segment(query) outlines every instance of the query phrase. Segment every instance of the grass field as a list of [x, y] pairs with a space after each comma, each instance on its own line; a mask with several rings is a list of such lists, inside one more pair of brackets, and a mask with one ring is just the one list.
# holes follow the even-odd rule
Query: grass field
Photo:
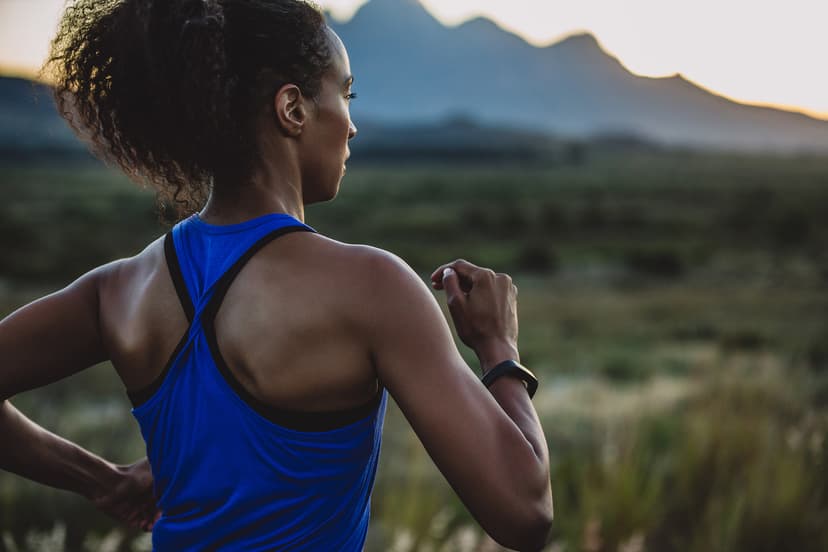
[[[580, 165], [527, 170], [519, 167], [357, 167], [350, 169], [336, 202], [308, 208], [307, 223], [338, 240], [373, 244], [399, 254], [424, 276], [441, 263], [459, 256], [512, 274], [520, 289], [521, 352], [524, 362], [538, 372], [542, 383], [535, 402], [544, 423], [553, 463], [552, 483], [556, 502], [556, 535], [548, 550], [638, 551], [828, 550], [828, 257], [828, 159], [752, 157], [690, 153], [597, 152]], [[156, 221], [151, 196], [110, 171], [90, 166], [0, 168], [0, 310], [6, 312], [104, 262], [136, 252], [164, 230]], [[447, 486], [395, 406], [390, 403], [367, 550], [494, 550]], [[18, 396], [13, 403], [38, 422], [112, 459], [125, 462], [142, 455], [142, 443], [119, 383], [105, 364], [49, 387]], [[0, 550], [84, 549], [146, 549], [147, 540], [119, 530], [77, 498], [0, 473]], [[462, 349], [473, 368], [473, 354]]]

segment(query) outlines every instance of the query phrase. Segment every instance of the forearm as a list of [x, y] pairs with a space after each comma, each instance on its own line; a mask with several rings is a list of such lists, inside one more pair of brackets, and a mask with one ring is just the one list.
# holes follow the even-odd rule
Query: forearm
[[501, 377], [490, 386], [489, 390], [504, 411], [520, 430], [531, 446], [541, 469], [545, 470], [548, 476], [548, 447], [537, 415], [528, 396], [526, 388], [522, 381], [509, 377]]
[[[525, 385], [521, 380], [511, 377], [500, 377], [489, 386], [489, 391], [526, 440], [535, 456], [529, 460], [521, 454], [520, 458], [510, 458], [508, 463], [521, 465], [525, 479], [530, 485], [540, 506], [551, 508], [551, 493], [548, 448], [541, 424]], [[484, 374], [504, 360], [514, 360], [519, 362], [520, 358], [516, 346], [510, 343], [494, 342], [477, 348], [476, 352], [480, 361], [482, 370]]]
[[[520, 379], [509, 377], [500, 377], [488, 387], [491, 394], [522, 435], [528, 446], [512, 446], [501, 449], [506, 456], [503, 461], [508, 471], [519, 473], [519, 479], [514, 481], [512, 488], [520, 493], [526, 520], [525, 528], [521, 532], [520, 550], [538, 550], [547, 543], [553, 515], [553, 505], [550, 478], [549, 457], [547, 443], [537, 414], [524, 384]], [[484, 373], [504, 360], [520, 360], [516, 348], [509, 350], [502, 350], [490, 356], [483, 353], [480, 357]]]
[[[504, 411], [513, 421], [521, 431], [533, 449], [540, 463], [548, 470], [548, 449], [543, 431], [539, 419], [523, 382], [515, 378], [507, 377], [501, 377], [491, 384], [489, 390]], [[496, 344], [483, 347], [479, 347], [476, 351], [484, 374], [501, 362], [507, 360], [521, 361], [516, 347], [506, 344]]]
[[103, 493], [117, 478], [117, 469], [112, 464], [76, 445], [44, 429], [28, 419], [7, 401], [3, 401], [0, 406], [0, 468], [37, 482], [57, 488], [72, 491], [89, 498], [93, 498]]

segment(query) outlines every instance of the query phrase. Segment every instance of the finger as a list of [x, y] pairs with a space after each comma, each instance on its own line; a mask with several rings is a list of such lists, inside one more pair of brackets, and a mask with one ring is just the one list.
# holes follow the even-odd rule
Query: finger
[[439, 266], [432, 272], [431, 277], [431, 281], [440, 281], [442, 280], [444, 269], [452, 267], [456, 263], [464, 259], [458, 259], [453, 261], [443, 264]]
[[147, 509], [142, 512], [139, 520], [138, 526], [141, 530], [146, 531], [150, 531], [151, 526], [154, 522], [153, 510]]
[[478, 284], [476, 283], [486, 281], [484, 282], [494, 283], [497, 279], [496, 273], [492, 270], [487, 268], [478, 268], [478, 269], [470, 273], [469, 276], [473, 284]]
[[445, 269], [442, 280], [445, 290], [447, 303], [452, 314], [459, 313], [465, 308], [466, 296], [461, 287], [458, 275], [456, 271], [450, 267]]
[[435, 271], [431, 273], [431, 283], [434, 284], [437, 289], [443, 289], [443, 273], [446, 269], [451, 267], [451, 266], [454, 261], [450, 263], [444, 263], [433, 270]]
[[498, 286], [505, 291], [509, 290], [513, 287], [513, 283], [512, 279], [508, 274], [502, 273], [497, 273], [495, 276], [495, 281]]
[[162, 512], [159, 508], [156, 512], [149, 525], [148, 531], [152, 531], [154, 528], [155, 524], [159, 521], [162, 516]]
[[435, 269], [431, 275], [431, 281], [437, 285], [441, 284], [444, 271], [447, 268], [452, 268], [457, 271], [461, 278], [467, 277], [481, 268], [463, 259], [457, 259], [457, 260], [441, 265], [436, 269]]
[[153, 508], [147, 512], [145, 521], [143, 525], [143, 529], [148, 532], [151, 532], [155, 524], [161, 515], [160, 510]]
[[443, 282], [444, 272], [446, 269], [451, 267], [451, 263], [447, 263], [438, 267], [431, 275], [431, 282], [433, 287], [438, 290], [443, 290]]
[[[471, 291], [474, 286], [474, 282], [470, 277], [460, 274], [455, 271], [455, 275], [457, 276], [460, 286], [463, 292], [467, 293]], [[443, 290], [444, 288], [443, 276], [441, 276], [438, 281], [432, 281], [432, 287], [436, 290]]]
[[459, 259], [448, 265], [452, 268], [462, 277], [469, 277], [473, 274], [481, 270], [485, 270], [478, 266], [463, 259]]

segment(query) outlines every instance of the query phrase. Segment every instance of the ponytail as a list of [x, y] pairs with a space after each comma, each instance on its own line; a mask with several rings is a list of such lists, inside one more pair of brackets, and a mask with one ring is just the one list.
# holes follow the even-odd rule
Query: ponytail
[[154, 187], [163, 214], [175, 221], [201, 208], [217, 180], [243, 186], [259, 160], [256, 125], [279, 83], [294, 82], [313, 97], [330, 60], [323, 16], [315, 6], [299, 0], [76, 0], [66, 8], [43, 72], [53, 80], [56, 103], [61, 114], [99, 157], [116, 165], [137, 182]]

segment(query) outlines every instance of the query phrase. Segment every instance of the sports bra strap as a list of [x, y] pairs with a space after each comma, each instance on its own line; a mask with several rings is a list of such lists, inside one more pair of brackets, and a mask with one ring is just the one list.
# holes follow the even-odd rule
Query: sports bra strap
[[255, 254], [268, 244], [281, 236], [291, 233], [301, 231], [313, 231], [303, 226], [287, 226], [275, 230], [265, 235], [248, 248], [234, 264], [217, 280], [213, 286], [213, 292], [202, 314], [202, 320], [207, 321], [213, 321], [229, 288], [242, 269], [250, 260]]
[[189, 322], [192, 323], [195, 311], [193, 303], [187, 289], [175, 248], [172, 232], [171, 230], [165, 235], [164, 246], [165, 256], [170, 275], [180, 302]]
[[[171, 231], [172, 238], [169, 246], [165, 244], [172, 275], [180, 301], [191, 322], [198, 321], [216, 296], [222, 297], [232, 281], [247, 261], [266, 244], [284, 234], [299, 231], [315, 232], [314, 229], [289, 215], [274, 213], [236, 224], [220, 226], [208, 224], [195, 215], [177, 224]], [[176, 257], [177, 262], [169, 260]]]

